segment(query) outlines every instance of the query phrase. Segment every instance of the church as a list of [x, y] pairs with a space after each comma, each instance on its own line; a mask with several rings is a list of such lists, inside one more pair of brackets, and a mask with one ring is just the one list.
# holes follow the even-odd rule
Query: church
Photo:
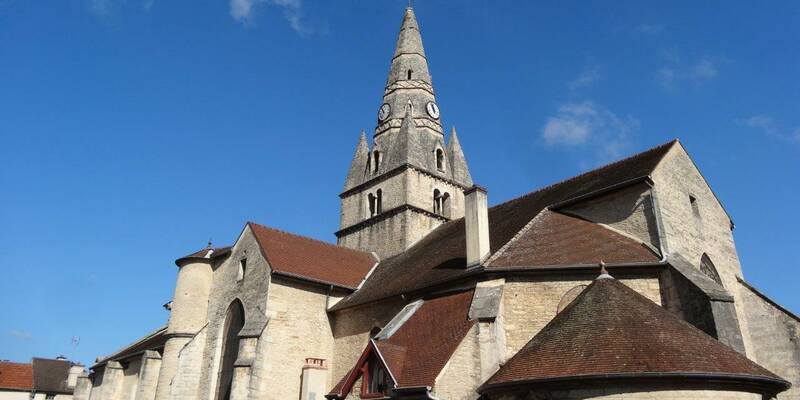
[[249, 222], [229, 246], [204, 248], [175, 260], [178, 273], [168, 321], [136, 342], [101, 358], [77, 380], [74, 400], [266, 400], [439, 399], [443, 400], [656, 399], [800, 399], [800, 318], [746, 282], [735, 246], [732, 219], [678, 139], [491, 207], [488, 190], [474, 183], [456, 131], [444, 129], [416, 16], [410, 6], [404, 12], [373, 135], [361, 134], [340, 196], [341, 212], [336, 245]]

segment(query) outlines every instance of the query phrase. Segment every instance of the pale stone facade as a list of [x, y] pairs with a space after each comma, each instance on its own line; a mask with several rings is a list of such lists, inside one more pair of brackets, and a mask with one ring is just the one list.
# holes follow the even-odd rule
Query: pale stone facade
[[[372, 144], [361, 134], [341, 198], [340, 230], [336, 233], [339, 246], [375, 254], [379, 262], [369, 271], [360, 275], [361, 284], [319, 278], [306, 273], [282, 273], [248, 223], [230, 249], [210, 249], [181, 259], [169, 321], [163, 331], [97, 363], [91, 377], [78, 379], [77, 400], [206, 400], [285, 399], [320, 400], [333, 388], [348, 385], [347, 399], [360, 399], [364, 371], [357, 365], [371, 341], [391, 323], [413, 302], [442, 297], [459, 290], [476, 290], [467, 318], [474, 323], [427, 387], [426, 396], [456, 400], [479, 399], [478, 388], [564, 309], [597, 277], [600, 265], [520, 265], [521, 269], [489, 269], [485, 256], [467, 266], [460, 256], [430, 268], [434, 270], [462, 269], [457, 279], [429, 282], [430, 287], [412, 287], [345, 308], [331, 308], [341, 300], [359, 295], [375, 270], [394, 255], [400, 257], [438, 230], [457, 225], [465, 214], [474, 215], [478, 225], [488, 230], [505, 228], [489, 224], [496, 215], [485, 209], [485, 202], [466, 202], [464, 193], [474, 186], [455, 130], [446, 141], [416, 19], [410, 9], [405, 14]], [[610, 182], [599, 190], [553, 201], [541, 210], [577, 217], [608, 230], [620, 240], [645, 247], [654, 260], [609, 265], [618, 281], [794, 384], [800, 384], [800, 324], [794, 315], [766, 300], [744, 284], [733, 237], [731, 219], [681, 144], [675, 142], [646, 174], [631, 180]], [[649, 386], [637, 384], [588, 389], [570, 388], [544, 392], [533, 390], [487, 396], [491, 399], [753, 399], [761, 396], [717, 387], [663, 387], [656, 382]], [[304, 268], [314, 268], [313, 254], [296, 255]], [[797, 388], [778, 394], [780, 400], [798, 397]], [[492, 243], [496, 255], [507, 243]], [[491, 256], [487, 240], [480, 247]], [[407, 354], [403, 357], [422, 357], [426, 354]]]

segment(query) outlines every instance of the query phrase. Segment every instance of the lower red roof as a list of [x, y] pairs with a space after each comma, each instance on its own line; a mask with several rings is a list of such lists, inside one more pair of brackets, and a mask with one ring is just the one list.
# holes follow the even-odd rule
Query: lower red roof
[[25, 390], [33, 390], [33, 368], [32, 364], [17, 363], [9, 362], [0, 362], [0, 388], [6, 389]]
[[662, 377], [703, 378], [742, 382], [756, 382], [768, 391], [779, 392], [789, 387], [789, 383], [671, 313], [613, 278], [596, 280], [579, 295], [565, 310], [561, 312], [479, 389], [481, 393], [505, 387], [523, 385], [527, 389], [535, 389], [540, 385], [556, 382], [582, 381], [592, 377], [606, 381], [613, 378], [628, 379]]

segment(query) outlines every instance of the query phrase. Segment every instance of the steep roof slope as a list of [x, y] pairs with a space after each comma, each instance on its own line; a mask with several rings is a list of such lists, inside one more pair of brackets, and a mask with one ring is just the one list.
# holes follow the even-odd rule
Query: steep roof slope
[[273, 271], [277, 273], [352, 289], [356, 288], [364, 277], [376, 263], [376, 259], [372, 254], [350, 249], [313, 239], [289, 233], [250, 222], [248, 224]]
[[642, 243], [597, 224], [578, 218], [545, 209], [537, 216], [513, 239], [488, 262], [489, 268], [500, 267], [567, 265], [584, 265], [597, 264], [602, 261], [612, 263], [654, 262], [659, 260], [659, 256]]
[[8, 362], [2, 361], [0, 364], [0, 389], [25, 390], [33, 390], [33, 364]]
[[522, 384], [528, 389], [557, 381], [563, 383], [572, 380], [602, 379], [606, 383], [612, 379], [658, 378], [709, 379], [725, 382], [747, 382], [766, 387], [777, 392], [786, 389], [789, 383], [689, 324], [615, 279], [609, 278], [596, 280], [510, 359], [480, 388], [479, 392]]
[[[386, 339], [375, 342], [393, 375], [397, 380], [398, 387], [433, 386], [436, 378], [471, 327], [477, 322], [468, 318], [468, 314], [473, 294], [472, 290], [426, 301], [396, 332]], [[406, 353], [412, 357], [405, 357]]]
[[[464, 218], [443, 224], [403, 253], [382, 261], [360, 289], [334, 306], [333, 310], [341, 309], [420, 289], [426, 286], [466, 276], [470, 273], [465, 270], [466, 259]], [[671, 141], [641, 153], [530, 193], [516, 199], [489, 208], [489, 224], [491, 252], [495, 253], [517, 234], [532, 219], [548, 206], [588, 194], [621, 183], [648, 176], [677, 141]]]
[[470, 320], [468, 314], [474, 292], [470, 290], [427, 300], [394, 332], [384, 339], [376, 339], [370, 342], [355, 365], [335, 386], [328, 396], [335, 398], [346, 398], [359, 374], [361, 368], [371, 352], [375, 349], [396, 381], [396, 388], [434, 386], [436, 379], [471, 328], [475, 325], [476, 320]]

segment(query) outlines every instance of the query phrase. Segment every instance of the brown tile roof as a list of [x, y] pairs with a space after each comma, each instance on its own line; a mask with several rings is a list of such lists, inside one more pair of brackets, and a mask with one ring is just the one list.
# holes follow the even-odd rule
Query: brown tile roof
[[598, 224], [545, 209], [526, 226], [517, 237], [508, 243], [507, 247], [498, 252], [488, 263], [488, 267], [544, 266], [560, 265], [597, 264], [601, 261], [613, 263], [655, 262], [659, 260], [659, 256], [642, 243]]
[[310, 238], [296, 235], [250, 222], [248, 224], [252, 230], [273, 272], [280, 273], [295, 277], [348, 288], [355, 289], [376, 263], [376, 259], [372, 254], [342, 247]]
[[[341, 309], [420, 289], [426, 286], [466, 276], [465, 267], [466, 256], [464, 222], [463, 218], [443, 224], [405, 252], [382, 261], [360, 289], [335, 305], [332, 310]], [[491, 252], [496, 252], [510, 240], [532, 219], [548, 206], [591, 193], [614, 185], [649, 176], [663, 157], [678, 141], [672, 141], [633, 156], [549, 186], [490, 208], [489, 215]]]
[[71, 393], [74, 391], [66, 386], [70, 368], [75, 364], [66, 360], [37, 358], [33, 358], [32, 361], [34, 376], [34, 386], [37, 391], [51, 393]]
[[329, 394], [329, 398], [345, 398], [352, 389], [352, 384], [361, 376], [359, 372], [374, 346], [397, 383], [396, 388], [427, 386], [433, 386], [437, 377], [476, 321], [467, 318], [474, 291], [470, 290], [425, 301], [399, 329], [386, 339], [371, 341], [356, 364], [334, 387]]
[[787, 382], [659, 306], [615, 279], [600, 279], [595, 281], [509, 360], [478, 391], [482, 393], [509, 386], [524, 385], [527, 390], [557, 381], [565, 384], [590, 378], [603, 379], [605, 383], [610, 379], [664, 378], [711, 378], [731, 382], [756, 382], [778, 392], [787, 388]]
[[0, 361], [0, 388], [6, 389], [23, 390], [33, 390], [33, 368], [32, 364]]
[[436, 378], [470, 329], [477, 321], [467, 318], [474, 291], [470, 290], [456, 294], [425, 301], [423, 305], [393, 334], [388, 339], [376, 341], [376, 345], [398, 383], [398, 387], [433, 386]]
[[179, 266], [182, 261], [189, 259], [201, 258], [205, 258], [209, 251], [209, 250], [213, 250], [209, 258], [212, 259], [226, 255], [230, 252], [231, 246], [224, 246], [220, 247], [206, 247], [190, 254], [181, 257], [175, 261]]

